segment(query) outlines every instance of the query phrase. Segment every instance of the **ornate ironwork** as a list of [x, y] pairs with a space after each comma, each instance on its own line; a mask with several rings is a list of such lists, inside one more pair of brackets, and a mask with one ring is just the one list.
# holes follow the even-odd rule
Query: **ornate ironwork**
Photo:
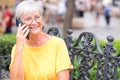
[[[118, 66], [120, 63], [120, 57], [113, 55], [113, 52], [114, 54], [116, 50], [113, 46], [113, 43], [112, 43], [114, 39], [112, 36], [108, 36], [107, 38], [108, 42], [104, 47], [102, 52], [101, 48], [100, 50], [100, 46], [98, 42], [97, 37], [92, 33], [88, 32], [84, 32], [80, 34], [75, 44], [76, 45], [72, 45], [73, 43], [72, 38], [69, 33], [68, 36], [67, 36], [65, 40], [66, 42], [68, 49], [69, 53], [70, 51], [70, 56], [72, 60], [73, 66], [74, 64], [74, 58], [78, 59], [77, 60], [77, 64], [78, 62], [79, 68], [77, 70], [79, 74], [78, 79], [79, 80], [90, 80], [91, 76], [91, 73], [90, 73], [92, 69], [95, 69], [96, 78], [95, 76], [94, 80], [116, 80], [117, 78], [117, 70]], [[73, 76], [75, 70], [73, 71], [72, 71], [71, 75]], [[73, 80], [73, 77], [71, 77], [71, 80]], [[66, 40], [66, 39], [70, 39], [68, 40]]]
[[59, 29], [55, 27], [51, 27], [47, 32], [48, 34], [60, 37], [62, 38], [62, 35]]
[[100, 54], [96, 55], [97, 56], [96, 60], [97, 58], [98, 64], [97, 71], [96, 80], [99, 80], [97, 79], [102, 80], [117, 80], [117, 67], [119, 66], [120, 58], [120, 57], [118, 57], [112, 53], [115, 53], [116, 49], [114, 48], [113, 43], [112, 43], [114, 39], [113, 36], [109, 36], [107, 37], [108, 43], [104, 46], [103, 50], [104, 48], [104, 51], [101, 56]]
[[0, 80], [3, 79], [9, 79], [10, 75], [9, 77], [9, 72], [8, 67], [10, 63], [10, 55], [6, 55], [4, 56], [0, 56]]
[[[69, 34], [64, 38], [64, 39], [68, 48], [69, 53], [73, 66], [77, 63], [78, 67], [73, 69], [71, 72], [71, 75], [70, 80], [73, 80], [75, 72], [77, 71], [79, 75], [78, 75], [76, 80], [91, 80], [91, 71], [94, 71], [95, 75], [94, 80], [117, 80], [118, 66], [120, 66], [120, 54], [116, 55], [114, 54], [116, 51], [115, 46], [114, 48], [113, 43], [114, 39], [113, 36], [108, 36], [107, 39], [108, 42], [106, 43], [102, 49], [101, 49], [99, 44], [98, 41], [97, 36], [96, 38], [95, 34], [89, 32], [85, 32], [81, 33], [76, 41], [74, 41], [71, 35], [72, 34], [72, 30], [69, 29], [67, 33]], [[1, 79], [5, 78], [4, 77], [3, 71], [5, 71], [1, 68], [3, 68], [4, 64], [9, 64], [8, 58], [9, 60], [10, 58], [10, 56], [0, 56], [0, 80]], [[51, 28], [48, 30], [48, 34], [60, 37], [62, 38], [62, 36], [60, 32], [57, 28], [53, 27], [55, 28]], [[5, 62], [6, 63], [2, 64], [1, 63], [3, 60], [3, 58]], [[9, 76], [9, 72], [7, 76], [8, 78]]]

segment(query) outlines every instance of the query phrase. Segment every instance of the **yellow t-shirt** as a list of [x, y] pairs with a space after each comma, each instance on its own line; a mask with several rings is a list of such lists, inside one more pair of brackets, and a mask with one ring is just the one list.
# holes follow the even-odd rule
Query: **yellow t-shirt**
[[[71, 69], [74, 67], [71, 64], [71, 63], [68, 53], [67, 48], [64, 41], [61, 39], [54, 36], [52, 36], [50, 40], [48, 42], [43, 45], [39, 47], [33, 47], [29, 46], [26, 44], [23, 51], [23, 62], [24, 68], [25, 80], [57, 80], [57, 73], [63, 70], [67, 69]], [[15, 45], [12, 50], [11, 65], [14, 57], [15, 49]]]

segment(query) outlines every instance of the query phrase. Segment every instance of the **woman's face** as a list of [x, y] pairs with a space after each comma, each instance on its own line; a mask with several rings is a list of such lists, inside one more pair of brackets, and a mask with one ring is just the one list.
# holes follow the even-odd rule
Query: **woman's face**
[[21, 17], [22, 23], [29, 27], [30, 33], [35, 34], [37, 34], [41, 32], [42, 30], [42, 17], [39, 11], [37, 10], [35, 11], [34, 11], [28, 14], [26, 14]]

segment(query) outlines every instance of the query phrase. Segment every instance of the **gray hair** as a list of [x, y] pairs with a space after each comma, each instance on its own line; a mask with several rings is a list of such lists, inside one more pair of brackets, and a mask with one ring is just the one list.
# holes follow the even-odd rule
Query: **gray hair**
[[15, 18], [20, 18], [22, 15], [27, 14], [36, 10], [38, 10], [42, 16], [43, 14], [43, 10], [41, 5], [37, 2], [33, 0], [26, 0], [24, 1], [23, 1], [17, 5], [15, 14]]

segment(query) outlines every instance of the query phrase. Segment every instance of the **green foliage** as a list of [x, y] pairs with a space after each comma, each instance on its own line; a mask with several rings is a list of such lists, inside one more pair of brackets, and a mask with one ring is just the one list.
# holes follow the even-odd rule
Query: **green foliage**
[[[74, 69], [73, 80], [79, 80], [79, 76], [81, 76], [80, 72], [79, 71], [80, 66], [79, 65], [77, 60], [77, 56], [75, 56], [74, 63]], [[97, 64], [97, 63], [92, 67], [94, 68], [91, 68], [89, 72], [90, 72], [90, 80], [95, 80], [96, 76]], [[116, 49], [116, 50], [115, 54], [119, 54], [120, 52], [120, 47], [119, 43], [120, 45], [120, 40], [114, 40], [113, 43], [113, 47], [117, 48]], [[100, 49], [103, 51], [103, 47], [107, 44], [107, 41], [101, 40], [99, 40]], [[120, 72], [120, 67], [118, 67], [117, 74], [117, 79], [120, 80], [120, 74], [119, 76]], [[74, 43], [76, 43], [77, 39], [76, 41], [76, 38]]]
[[[0, 56], [10, 55], [11, 51], [12, 48], [15, 43], [15, 34], [1, 34], [0, 37]], [[8, 69], [10, 62], [10, 58], [1, 58], [1, 61], [0, 59], [2, 66], [2, 68], [8, 70]]]
[[114, 47], [116, 48], [117, 52], [116, 51], [117, 54], [120, 53], [120, 40], [115, 40], [113, 43]]
[[80, 75], [79, 71], [77, 70], [79, 70], [79, 66], [77, 58], [77, 56], [75, 56], [74, 61], [74, 65], [73, 63], [74, 67], [74, 72], [73, 76], [74, 74], [73, 78], [74, 80], [78, 80], [78, 79]]
[[[116, 50], [115, 54], [119, 54], [120, 52], [120, 40], [114, 40], [113, 42], [113, 46]], [[103, 51], [103, 45], [104, 47], [107, 43], [107, 41], [101, 40], [99, 40], [100, 47]]]
[[[0, 55], [10, 55], [11, 51], [12, 48], [16, 41], [15, 40], [15, 34], [2, 34], [4, 35], [0, 35]], [[74, 65], [74, 69], [73, 80], [80, 80], [78, 79], [80, 75], [79, 70], [79, 64], [78, 64], [76, 56], [75, 55]], [[90, 70], [90, 80], [95, 80], [96, 70], [97, 66], [97, 62], [94, 67]], [[120, 40], [114, 40], [113, 43], [114, 48], [115, 47], [117, 51], [116, 50], [116, 54], [120, 53]], [[9, 66], [10, 59], [6, 60], [9, 62], [6, 64], [5, 65], [6, 61], [5, 59], [2, 59], [2, 64], [5, 64], [3, 66], [5, 67], [2, 67], [8, 70], [8, 66]], [[107, 41], [99, 40], [99, 44], [101, 49], [103, 50], [103, 46], [106, 46], [104, 45], [108, 42]], [[120, 68], [118, 68], [118, 73], [117, 74], [118, 80], [120, 80], [120, 74], [119, 76], [120, 72]], [[75, 38], [75, 42], [72, 44], [75, 44], [77, 40]]]
[[5, 35], [0, 35], [0, 55], [3, 55], [10, 54], [12, 48], [15, 43], [15, 34], [3, 34]]

